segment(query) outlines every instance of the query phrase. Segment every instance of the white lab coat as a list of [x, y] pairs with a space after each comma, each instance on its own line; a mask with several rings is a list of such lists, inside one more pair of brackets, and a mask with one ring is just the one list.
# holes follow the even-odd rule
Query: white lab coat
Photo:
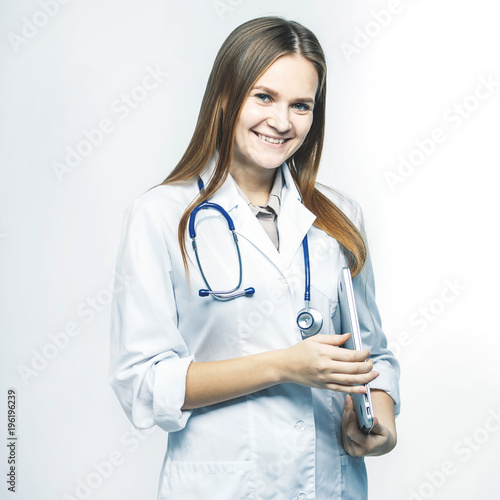
[[[341, 393], [290, 384], [282, 384], [226, 402], [183, 412], [186, 372], [191, 361], [220, 360], [288, 347], [302, 340], [296, 321], [297, 312], [304, 307], [304, 263], [301, 243], [307, 232], [311, 262], [311, 306], [320, 310], [324, 319], [322, 334], [338, 333], [340, 325], [337, 297], [339, 272], [346, 262], [337, 242], [313, 224], [315, 216], [302, 205], [286, 163], [282, 165], [284, 180], [278, 224], [280, 247], [279, 253], [257, 219], [238, 193], [231, 175], [211, 200], [225, 208], [233, 219], [239, 240], [243, 267], [243, 288], [254, 286], [256, 295], [224, 302], [198, 296], [198, 289], [205, 288], [189, 240], [187, 246], [190, 259], [190, 285], [187, 284], [177, 237], [178, 222], [186, 207], [198, 194], [198, 184], [157, 186], [140, 196], [130, 204], [125, 213], [116, 271], [125, 285], [115, 294], [112, 306], [110, 381], [124, 410], [133, 424], [142, 429], [157, 425], [168, 432], [168, 446], [161, 474], [158, 498], [172, 500], [219, 499], [223, 500], [366, 499], [367, 480], [364, 459], [346, 455], [341, 442], [341, 420], [344, 398]], [[387, 347], [374, 297], [374, 286], [371, 263], [368, 259], [361, 274], [353, 279], [364, 346], [371, 350], [379, 376], [370, 386], [387, 392], [395, 401], [399, 412], [399, 365]], [[197, 217], [198, 244], [203, 268], [213, 289], [230, 289], [237, 284], [239, 270], [234, 248], [226, 222], [217, 212], [202, 210]], [[358, 204], [343, 194], [321, 188], [363, 232], [362, 212]], [[206, 186], [214, 167], [213, 158], [202, 177]]]

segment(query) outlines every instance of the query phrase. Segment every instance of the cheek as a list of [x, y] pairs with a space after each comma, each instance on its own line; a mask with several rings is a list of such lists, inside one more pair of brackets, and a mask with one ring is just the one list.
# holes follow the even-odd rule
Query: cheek
[[304, 138], [306, 137], [312, 126], [313, 120], [311, 116], [310, 118], [304, 119], [304, 121], [300, 123], [300, 135]]
[[246, 115], [241, 114], [236, 126], [236, 136], [240, 136], [241, 137], [242, 135], [247, 133], [249, 128], [250, 128], [250, 123], [248, 113], [244, 114]]
[[300, 144], [299, 147], [301, 146], [304, 141], [311, 128], [312, 124], [312, 118], [308, 119], [310, 118], [303, 117], [304, 119], [299, 121], [295, 123], [295, 128], [297, 136], [300, 140]]
[[245, 128], [249, 129], [254, 127], [260, 123], [265, 118], [263, 114], [262, 110], [255, 106], [251, 106], [245, 111], [244, 116], [242, 113], [242, 123], [244, 124]]
[[294, 152], [298, 150], [302, 145], [306, 138], [311, 128], [312, 124], [312, 119], [308, 120], [305, 120], [295, 124], [295, 128], [297, 136], [298, 139], [299, 137], [299, 141], [294, 148]]
[[236, 126], [235, 141], [240, 143], [241, 145], [249, 140], [249, 135], [254, 133], [250, 131], [256, 128], [262, 121], [260, 114], [258, 110], [250, 109], [242, 113]]

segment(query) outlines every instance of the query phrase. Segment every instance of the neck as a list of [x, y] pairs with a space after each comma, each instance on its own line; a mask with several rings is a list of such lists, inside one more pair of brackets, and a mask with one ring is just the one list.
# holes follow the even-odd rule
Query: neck
[[243, 168], [236, 168], [232, 167], [230, 171], [231, 175], [235, 181], [248, 198], [253, 205], [266, 205], [269, 199], [269, 197], [274, 181], [277, 170], [277, 168], [271, 169], [263, 169], [257, 175], [254, 171], [250, 171]]

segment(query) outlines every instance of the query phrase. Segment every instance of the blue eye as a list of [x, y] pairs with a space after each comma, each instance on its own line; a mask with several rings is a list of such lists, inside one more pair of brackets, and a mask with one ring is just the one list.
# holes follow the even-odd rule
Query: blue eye
[[264, 102], [270, 102], [268, 101], [272, 98], [267, 94], [259, 93], [260, 94], [255, 94], [255, 98], [256, 97], [260, 100]]
[[294, 104], [294, 105], [298, 111], [308, 111], [310, 110], [310, 106], [306, 104], [302, 103], [296, 103], [298, 104]]

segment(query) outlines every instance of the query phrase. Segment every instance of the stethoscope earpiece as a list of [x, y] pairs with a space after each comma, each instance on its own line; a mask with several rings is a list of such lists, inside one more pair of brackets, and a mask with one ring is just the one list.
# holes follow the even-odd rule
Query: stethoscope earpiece
[[217, 298], [229, 299], [236, 298], [242, 296], [252, 296], [255, 292], [255, 290], [252, 286], [243, 290], [242, 292], [232, 293], [229, 291], [214, 291], [206, 289], [199, 289], [199, 297], [206, 297], [212, 294], [216, 296], [224, 294], [224, 296]]

